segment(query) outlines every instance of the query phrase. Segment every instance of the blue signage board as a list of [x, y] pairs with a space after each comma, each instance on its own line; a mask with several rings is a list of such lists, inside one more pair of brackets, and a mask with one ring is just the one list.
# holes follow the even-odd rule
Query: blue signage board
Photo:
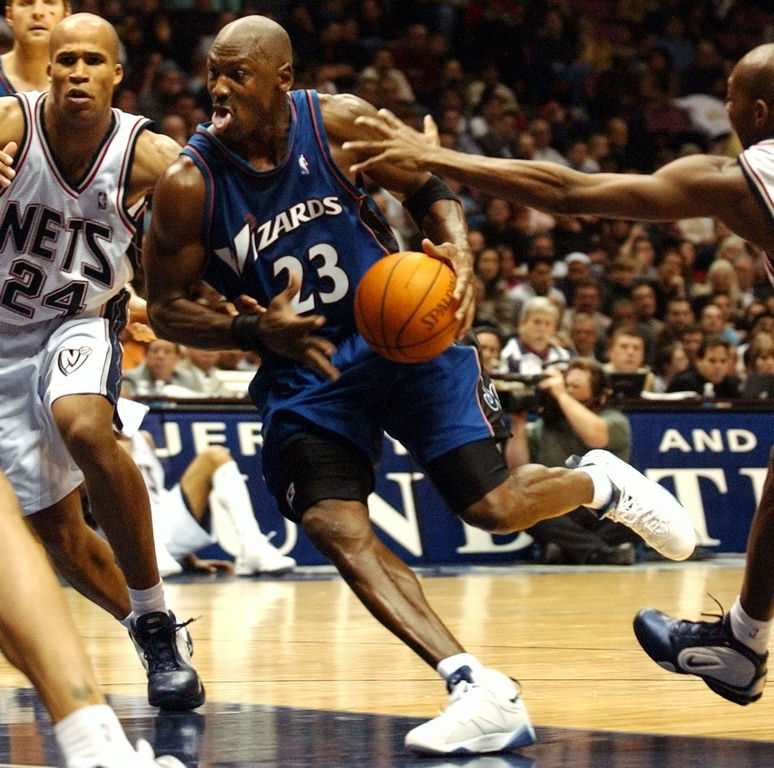
[[[700, 544], [724, 552], [744, 552], [754, 510], [760, 495], [774, 433], [774, 412], [737, 412], [717, 410], [629, 412], [633, 435], [632, 464], [676, 494], [692, 516]], [[525, 532], [498, 537], [464, 524], [450, 512], [421, 471], [401, 445], [386, 436], [384, 443], [384, 456], [377, 475], [375, 492], [368, 501], [371, 518], [378, 536], [407, 563], [417, 565], [518, 562], [530, 556], [532, 540]], [[256, 517], [263, 532], [275, 531], [273, 543], [305, 565], [326, 562], [297, 526], [283, 517], [263, 481], [261, 471], [261, 424], [259, 416], [252, 410], [215, 410], [208, 406], [196, 411], [187, 409], [153, 408], [142, 424], [154, 436], [170, 484], [177, 481], [197, 452], [213, 444], [228, 447], [247, 481]], [[217, 551], [204, 554], [218, 557]]]

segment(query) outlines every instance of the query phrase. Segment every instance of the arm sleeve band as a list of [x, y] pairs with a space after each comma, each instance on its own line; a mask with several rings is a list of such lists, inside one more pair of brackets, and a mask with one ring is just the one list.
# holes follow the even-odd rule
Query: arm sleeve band
[[404, 201], [403, 206], [409, 212], [417, 226], [421, 229], [423, 221], [431, 206], [437, 201], [445, 199], [459, 201], [457, 197], [439, 176], [432, 174], [426, 183]]

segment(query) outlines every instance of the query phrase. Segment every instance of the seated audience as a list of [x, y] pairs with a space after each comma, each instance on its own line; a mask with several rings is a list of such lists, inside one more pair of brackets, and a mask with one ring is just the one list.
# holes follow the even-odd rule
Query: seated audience
[[635, 328], [623, 326], [615, 330], [609, 340], [607, 348], [607, 361], [603, 367], [606, 374], [621, 373], [640, 373], [645, 375], [642, 391], [653, 391], [654, 385], [654, 375], [650, 369], [645, 363], [645, 339], [642, 333]]
[[689, 361], [681, 342], [674, 342], [663, 347], [658, 348], [656, 355], [654, 385], [654, 392], [661, 393], [666, 393], [675, 375], [688, 369]]
[[123, 379], [123, 392], [130, 397], [146, 397], [150, 396], [171, 397], [195, 397], [199, 396], [195, 389], [196, 384], [191, 374], [181, 371], [177, 367], [182, 358], [181, 348], [178, 344], [163, 339], [155, 338], [148, 343], [144, 361], [124, 374]]
[[696, 362], [686, 370], [674, 376], [667, 390], [668, 392], [683, 391], [693, 391], [706, 398], [737, 398], [740, 393], [740, 381], [738, 377], [728, 373], [734, 361], [734, 348], [722, 335], [711, 335], [704, 338], [700, 345]]

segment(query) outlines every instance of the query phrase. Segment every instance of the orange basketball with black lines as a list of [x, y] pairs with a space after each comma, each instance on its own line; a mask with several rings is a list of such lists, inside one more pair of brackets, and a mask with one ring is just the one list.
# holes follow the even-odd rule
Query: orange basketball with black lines
[[461, 322], [453, 317], [459, 303], [452, 298], [456, 280], [455, 272], [443, 262], [420, 252], [405, 251], [385, 256], [368, 269], [357, 288], [354, 305], [357, 328], [368, 344], [383, 357], [400, 363], [416, 363], [428, 360], [443, 352], [457, 337]]

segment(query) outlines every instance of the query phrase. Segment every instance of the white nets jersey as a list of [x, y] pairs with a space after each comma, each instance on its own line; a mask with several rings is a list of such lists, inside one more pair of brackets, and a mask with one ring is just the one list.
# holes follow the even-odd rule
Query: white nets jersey
[[[774, 139], [768, 139], [749, 147], [739, 155], [739, 163], [752, 189], [756, 192], [758, 199], [770, 216], [772, 226], [774, 226]], [[769, 279], [774, 285], [774, 254], [769, 253], [764, 262]]]
[[0, 322], [17, 326], [75, 316], [98, 316], [103, 305], [123, 288], [133, 275], [132, 254], [144, 201], [129, 210], [126, 205], [129, 176], [137, 138], [149, 120], [114, 109], [111, 128], [82, 178], [74, 186], [64, 178], [48, 145], [42, 124], [42, 115], [46, 94], [33, 92], [17, 94], [25, 117], [25, 136], [17, 156], [16, 175], [11, 185], [0, 193]]

